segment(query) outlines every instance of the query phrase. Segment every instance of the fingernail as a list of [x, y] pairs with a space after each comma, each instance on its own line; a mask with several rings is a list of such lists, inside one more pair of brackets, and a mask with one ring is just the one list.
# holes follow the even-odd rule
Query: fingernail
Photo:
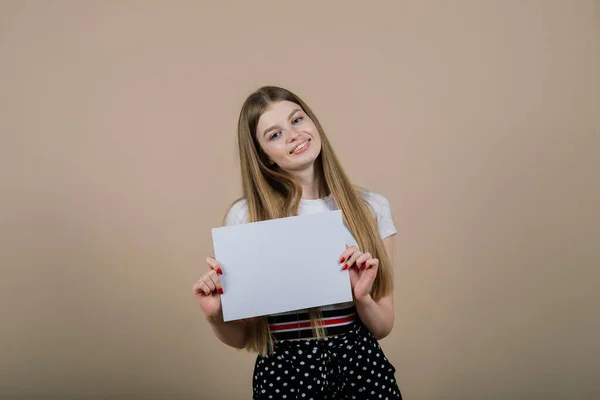
[[344, 263], [345, 259], [343, 256], [340, 261], [340, 263]]
[[367, 265], [365, 264], [367, 263], [363, 264], [362, 269], [365, 270]]
[[224, 292], [222, 288], [218, 288], [218, 292], [222, 295]]
[[217, 269], [217, 273], [220, 275], [224, 274], [223, 273], [222, 269], [219, 267]]
[[342, 270], [346, 270], [348, 267], [347, 263], [346, 265], [345, 263], [344, 266], [343, 265]]

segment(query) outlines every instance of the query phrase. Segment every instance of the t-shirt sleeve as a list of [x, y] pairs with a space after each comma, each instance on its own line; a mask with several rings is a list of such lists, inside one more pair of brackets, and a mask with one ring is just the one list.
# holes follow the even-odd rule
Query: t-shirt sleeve
[[234, 225], [243, 224], [248, 222], [248, 214], [247, 203], [245, 199], [242, 199], [233, 204], [227, 213], [225, 220], [225, 225], [228, 226]]
[[384, 239], [396, 233], [398, 233], [392, 216], [390, 204], [387, 198], [379, 193], [369, 192], [364, 194], [367, 201], [373, 210], [377, 218], [379, 232], [382, 239]]

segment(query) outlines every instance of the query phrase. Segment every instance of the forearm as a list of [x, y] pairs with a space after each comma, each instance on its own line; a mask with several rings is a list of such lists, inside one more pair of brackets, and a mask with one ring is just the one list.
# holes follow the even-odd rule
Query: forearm
[[367, 295], [363, 299], [354, 301], [359, 316], [364, 325], [369, 329], [378, 340], [385, 338], [392, 330], [394, 322], [394, 313], [393, 308], [386, 304], [373, 300], [371, 296]]
[[222, 317], [217, 317], [213, 318], [209, 318], [208, 320], [214, 333], [220, 341], [229, 346], [239, 349], [243, 349], [245, 346], [247, 341], [246, 330], [246, 325], [245, 321], [236, 321], [224, 322]]

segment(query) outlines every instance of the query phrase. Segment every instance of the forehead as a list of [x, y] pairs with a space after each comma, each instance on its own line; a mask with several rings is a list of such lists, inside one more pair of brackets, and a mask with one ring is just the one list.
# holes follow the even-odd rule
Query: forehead
[[266, 110], [259, 118], [258, 127], [259, 130], [268, 128], [272, 125], [282, 123], [289, 117], [290, 113], [297, 109], [302, 109], [299, 105], [289, 101], [282, 101], [271, 104]]

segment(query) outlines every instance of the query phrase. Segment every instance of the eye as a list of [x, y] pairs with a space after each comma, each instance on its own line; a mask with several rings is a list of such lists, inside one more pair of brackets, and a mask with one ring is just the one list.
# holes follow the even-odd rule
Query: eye
[[270, 136], [270, 140], [276, 139], [278, 137], [275, 135], [281, 135], [281, 133], [282, 132], [278, 131], [274, 133]]
[[294, 123], [294, 125], [298, 123], [303, 120], [303, 117], [299, 117], [295, 118], [292, 122], [293, 125]]

